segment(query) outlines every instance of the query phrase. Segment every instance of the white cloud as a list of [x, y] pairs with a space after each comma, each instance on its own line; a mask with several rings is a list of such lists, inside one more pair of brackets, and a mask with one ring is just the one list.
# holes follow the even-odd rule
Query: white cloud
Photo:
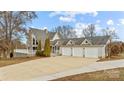
[[87, 27], [87, 24], [81, 23], [76, 23], [75, 26], [76, 35], [79, 37], [80, 37], [84, 36], [82, 34], [83, 29]]
[[60, 19], [60, 20], [64, 22], [71, 22], [74, 21], [72, 22], [76, 21], [75, 18], [68, 16], [66, 17], [62, 16], [58, 18]]
[[120, 24], [117, 24], [118, 27]]
[[101, 21], [100, 20], [96, 20], [96, 23], [100, 23]]
[[75, 12], [75, 14], [82, 14], [83, 15], [88, 14], [94, 17], [96, 17], [98, 14], [98, 12], [94, 11], [82, 11], [80, 12]]
[[124, 19], [119, 19], [120, 23], [124, 25]]
[[114, 25], [113, 19], [112, 21], [111, 19], [107, 21], [107, 24], [110, 25]]
[[76, 12], [72, 12], [74, 11], [70, 12], [72, 11], [64, 12], [54, 11], [56, 12], [51, 12], [49, 16], [51, 17], [58, 16], [60, 20], [61, 21], [68, 22], [72, 22], [76, 21], [76, 17], [75, 19], [76, 16], [81, 14], [82, 15], [88, 14], [94, 16], [92, 17], [96, 17], [98, 14], [98, 12], [94, 11], [85, 11], [81, 12], [83, 11], [79, 12], [80, 11]]
[[52, 12], [48, 15], [51, 17], [56, 16], [62, 13], [58, 11], [55, 12]]
[[96, 12], [93, 12], [93, 15], [94, 17], [98, 15], [98, 12], [94, 11]]

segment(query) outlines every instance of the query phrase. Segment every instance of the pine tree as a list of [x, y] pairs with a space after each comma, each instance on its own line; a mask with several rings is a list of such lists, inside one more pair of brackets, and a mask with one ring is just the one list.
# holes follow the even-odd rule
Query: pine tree
[[44, 56], [49, 57], [50, 57], [51, 51], [50, 44], [50, 40], [48, 36], [45, 41], [44, 52]]
[[36, 53], [36, 56], [42, 56], [41, 45], [41, 40], [39, 40]]

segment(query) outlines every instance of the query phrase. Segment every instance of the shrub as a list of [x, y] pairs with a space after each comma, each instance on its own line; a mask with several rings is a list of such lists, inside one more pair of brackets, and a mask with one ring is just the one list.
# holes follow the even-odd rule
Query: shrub
[[47, 57], [50, 57], [51, 51], [50, 43], [50, 39], [48, 38], [46, 38], [45, 43], [43, 55]]
[[42, 56], [42, 51], [38, 50], [36, 52], [36, 56]]
[[36, 54], [34, 55], [38, 56], [42, 56], [43, 54], [43, 52], [41, 50], [41, 40], [39, 40], [36, 52]]
[[111, 47], [111, 55], [118, 55], [120, 52], [120, 47], [118, 45], [114, 45], [112, 46]]
[[39, 51], [41, 50], [37, 51], [36, 52], [36, 56], [44, 56], [44, 53], [43, 55], [44, 51]]

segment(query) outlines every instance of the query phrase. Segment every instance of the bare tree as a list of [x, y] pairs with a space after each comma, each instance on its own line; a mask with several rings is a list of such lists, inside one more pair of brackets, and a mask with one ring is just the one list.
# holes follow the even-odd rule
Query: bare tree
[[119, 38], [117, 34], [115, 29], [112, 29], [107, 27], [107, 28], [102, 30], [102, 32], [103, 34], [101, 35], [106, 36], [111, 36], [112, 39], [118, 39]]
[[76, 32], [73, 27], [72, 27], [69, 25], [62, 25], [64, 26], [59, 26], [52, 29], [52, 31], [57, 32], [59, 32], [62, 36], [64, 38], [76, 38], [77, 37]]
[[103, 36], [110, 36], [110, 43], [108, 45], [108, 54], [109, 58], [111, 58], [112, 48], [112, 39], [118, 39], [118, 37], [115, 29], [112, 29], [107, 27], [107, 28], [102, 30], [103, 34]]
[[27, 22], [31, 22], [32, 20], [33, 19], [37, 17], [35, 13], [36, 12], [33, 12], [29, 11], [31, 12], [25, 11], [1, 11], [0, 14], [0, 38], [2, 38], [2, 40], [6, 40], [7, 44], [9, 43], [8, 55], [11, 51], [12, 53], [12, 43], [13, 39], [18, 38], [23, 34], [20, 33], [25, 33], [26, 35], [26, 24]]
[[86, 28], [83, 29], [82, 34], [86, 37], [91, 37], [91, 38], [95, 36], [96, 35], [95, 30], [95, 25], [93, 24], [88, 25]]

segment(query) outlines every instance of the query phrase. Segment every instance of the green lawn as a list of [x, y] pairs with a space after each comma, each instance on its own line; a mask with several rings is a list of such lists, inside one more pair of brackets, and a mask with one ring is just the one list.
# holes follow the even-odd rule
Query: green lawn
[[114, 68], [116, 69], [105, 70], [94, 72], [87, 73], [74, 75], [61, 78], [54, 80], [52, 81], [120, 81], [124, 80], [124, 68]]

